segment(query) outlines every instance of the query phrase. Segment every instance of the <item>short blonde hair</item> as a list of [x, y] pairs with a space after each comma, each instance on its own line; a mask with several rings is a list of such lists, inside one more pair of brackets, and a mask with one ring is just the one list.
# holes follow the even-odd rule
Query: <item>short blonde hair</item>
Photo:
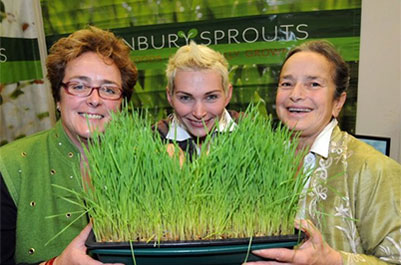
[[227, 92], [229, 84], [228, 75], [228, 63], [224, 56], [220, 53], [210, 48], [205, 45], [198, 45], [192, 40], [189, 45], [185, 45], [178, 49], [176, 53], [169, 59], [166, 71], [166, 75], [168, 82], [167, 87], [171, 95], [174, 91], [174, 82], [176, 74], [178, 70], [192, 71], [213, 70], [218, 71], [222, 78], [222, 85], [225, 93]]

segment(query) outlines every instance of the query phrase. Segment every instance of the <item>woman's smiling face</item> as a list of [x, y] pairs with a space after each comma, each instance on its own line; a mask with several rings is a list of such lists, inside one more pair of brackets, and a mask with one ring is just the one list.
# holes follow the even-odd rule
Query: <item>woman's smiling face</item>
[[199, 138], [205, 137], [215, 124], [219, 120], [231, 98], [232, 89], [231, 84], [225, 93], [222, 83], [222, 78], [218, 71], [212, 70], [178, 70], [175, 76], [174, 83], [174, 89], [172, 94], [167, 90], [167, 97], [170, 104], [174, 109], [176, 116], [192, 136]]
[[315, 52], [303, 51], [294, 54], [288, 59], [282, 68], [280, 76], [276, 98], [276, 111], [280, 120], [290, 128], [301, 133], [301, 138], [305, 138], [313, 141], [331, 120], [333, 117], [337, 117], [345, 101], [345, 92], [337, 99], [334, 98], [336, 87], [333, 79], [334, 73], [334, 66], [322, 55]]
[[[80, 97], [68, 94], [61, 86], [60, 96], [61, 95], [60, 101], [57, 104], [61, 114], [61, 120], [64, 128], [67, 134], [78, 147], [82, 146], [80, 142], [90, 138], [91, 132], [95, 129], [103, 132], [105, 126], [110, 120], [110, 112], [118, 110], [121, 105], [122, 99], [114, 100], [105, 100], [100, 97], [97, 90], [93, 90], [89, 96], [85, 97]], [[72, 81], [79, 81], [91, 86], [98, 86], [111, 83], [121, 88], [122, 81], [120, 72], [116, 65], [109, 59], [105, 60], [93, 52], [87, 52], [68, 62], [65, 69], [65, 74], [62, 81], [65, 83]]]

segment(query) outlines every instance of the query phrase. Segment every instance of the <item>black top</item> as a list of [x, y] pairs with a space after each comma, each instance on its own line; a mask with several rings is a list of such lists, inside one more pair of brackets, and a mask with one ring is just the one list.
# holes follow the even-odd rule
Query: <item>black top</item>
[[[180, 149], [189, 154], [189, 157], [191, 161], [193, 157], [196, 153], [196, 140], [192, 138], [187, 139], [182, 141], [176, 141], [169, 139], [166, 138], [167, 135], [169, 131], [171, 122], [172, 122], [172, 116], [169, 116], [167, 119], [161, 120], [156, 124], [155, 128], [152, 129], [156, 129], [160, 136], [162, 140], [166, 142], [167, 143], [177, 143], [180, 148]], [[232, 119], [236, 122], [238, 122], [239, 118], [244, 114], [232, 110], [228, 110], [228, 112]]]

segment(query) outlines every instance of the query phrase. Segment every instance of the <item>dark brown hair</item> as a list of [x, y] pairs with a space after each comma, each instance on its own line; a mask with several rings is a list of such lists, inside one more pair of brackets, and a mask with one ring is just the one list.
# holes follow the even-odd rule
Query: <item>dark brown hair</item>
[[317, 40], [315, 41], [309, 41], [302, 44], [292, 49], [287, 55], [280, 69], [282, 69], [287, 60], [296, 53], [304, 51], [308, 51], [317, 53], [323, 55], [328, 61], [332, 63], [334, 67], [333, 80], [336, 87], [334, 98], [336, 99], [349, 87], [350, 72], [348, 64], [344, 60], [335, 48], [330, 42], [323, 40]]
[[130, 59], [130, 48], [126, 45], [122, 39], [118, 38], [111, 32], [107, 31], [91, 26], [87, 27], [89, 28], [77, 31], [66, 37], [59, 39], [50, 49], [50, 53], [46, 60], [47, 76], [51, 84], [53, 96], [57, 103], [60, 99], [60, 86], [65, 74], [65, 69], [68, 62], [78, 57], [85, 52], [95, 52], [100, 56], [105, 59], [109, 58], [114, 62], [120, 71], [122, 80], [123, 97], [129, 101], [132, 95], [137, 79], [137, 69], [134, 64]]

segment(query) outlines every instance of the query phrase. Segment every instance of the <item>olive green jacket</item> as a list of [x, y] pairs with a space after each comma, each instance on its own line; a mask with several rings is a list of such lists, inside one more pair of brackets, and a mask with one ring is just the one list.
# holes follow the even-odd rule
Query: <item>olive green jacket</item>
[[[55, 184], [74, 190], [81, 190], [81, 180], [79, 168], [80, 163], [79, 152], [75, 145], [70, 140], [66, 134], [60, 120], [54, 128], [16, 141], [0, 148], [0, 171], [10, 194], [17, 208], [16, 246], [15, 261], [19, 263], [24, 262], [31, 263], [46, 260], [60, 254], [71, 241], [84, 227], [87, 223], [87, 217], [83, 216], [58, 237], [45, 246], [46, 242], [67, 226], [82, 213], [82, 209], [62, 197], [77, 200], [71, 193], [53, 186]], [[46, 218], [54, 215], [60, 216], [52, 218]]]
[[401, 165], [380, 153], [370, 146], [341, 131], [337, 125], [333, 131], [330, 142], [329, 153], [327, 160], [317, 154], [316, 167], [311, 177], [308, 193], [306, 199], [306, 217], [312, 220], [322, 233], [324, 238], [330, 246], [337, 250], [340, 250], [343, 258], [343, 265], [384, 264], [392, 263], [401, 265]]

